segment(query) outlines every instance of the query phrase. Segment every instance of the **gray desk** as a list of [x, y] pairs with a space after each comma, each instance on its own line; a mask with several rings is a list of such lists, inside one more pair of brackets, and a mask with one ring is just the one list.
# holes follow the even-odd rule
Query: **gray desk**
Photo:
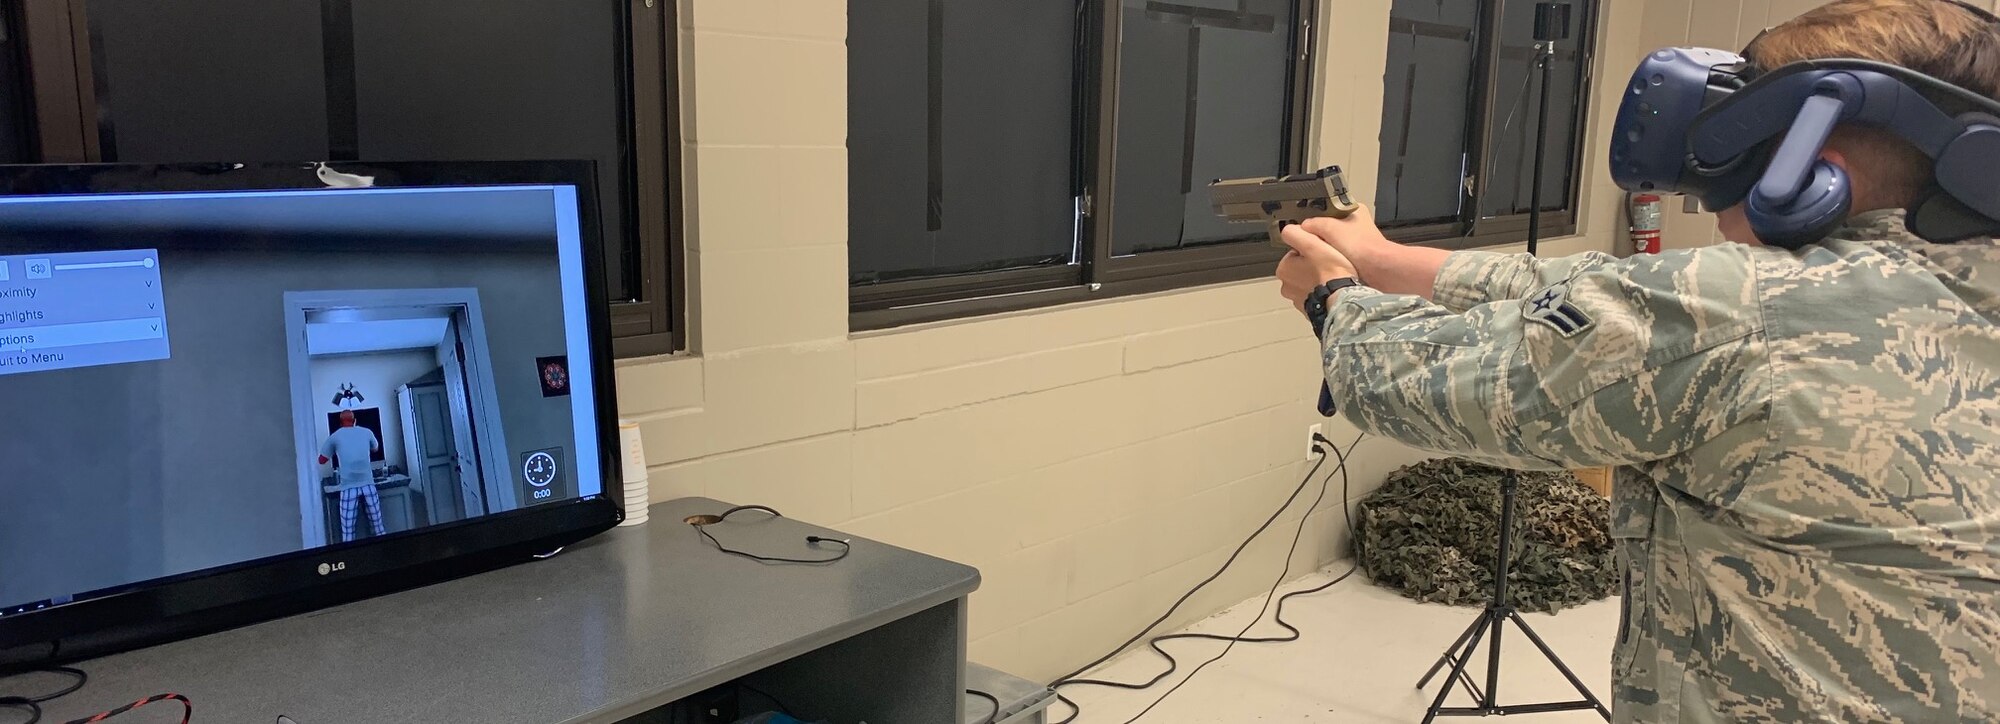
[[[303, 615], [83, 663], [92, 680], [85, 690], [47, 705], [46, 721], [66, 721], [158, 692], [176, 691], [192, 698], [198, 724], [271, 724], [282, 713], [302, 724], [619, 722], [655, 720], [647, 712], [730, 681], [743, 680], [775, 695], [800, 714], [868, 724], [940, 724], [963, 721], [965, 710], [965, 600], [980, 584], [973, 568], [863, 539], [854, 539], [851, 557], [829, 566], [771, 566], [719, 553], [679, 521], [693, 513], [718, 513], [728, 506], [709, 499], [684, 499], [656, 505], [647, 525], [602, 534], [553, 558]], [[744, 514], [710, 530], [730, 546], [770, 555], [813, 557], [804, 535], [846, 536], [800, 522]]]

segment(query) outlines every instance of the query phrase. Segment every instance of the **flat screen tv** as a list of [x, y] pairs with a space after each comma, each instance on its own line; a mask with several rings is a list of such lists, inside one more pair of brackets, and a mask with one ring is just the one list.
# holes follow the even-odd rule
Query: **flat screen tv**
[[606, 530], [619, 522], [617, 444], [602, 256], [589, 162], [147, 165], [0, 167], [0, 672], [106, 653], [519, 563]]

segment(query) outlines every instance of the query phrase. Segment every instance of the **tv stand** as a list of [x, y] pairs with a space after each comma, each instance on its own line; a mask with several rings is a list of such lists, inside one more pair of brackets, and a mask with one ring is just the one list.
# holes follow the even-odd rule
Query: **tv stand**
[[[299, 724], [385, 724], [407, 722], [528, 722], [571, 723], [676, 721], [662, 712], [718, 686], [740, 681], [774, 695], [802, 717], [875, 724], [938, 724], [985, 716], [991, 705], [967, 697], [966, 600], [979, 584], [979, 573], [970, 567], [856, 537], [848, 559], [826, 566], [773, 566], [719, 553], [681, 522], [687, 515], [720, 513], [728, 504], [691, 497], [656, 505], [647, 525], [616, 529], [570, 547], [560, 556], [337, 607], [76, 664], [92, 676], [83, 691], [47, 704], [45, 720], [66, 721], [160, 692], [178, 692], [192, 699], [197, 722], [268, 724], [284, 714]], [[805, 535], [848, 536], [790, 519], [741, 516], [713, 529], [736, 547], [779, 555], [808, 552]], [[1038, 721], [1046, 689], [1030, 686], [1003, 707], [1002, 721]]]

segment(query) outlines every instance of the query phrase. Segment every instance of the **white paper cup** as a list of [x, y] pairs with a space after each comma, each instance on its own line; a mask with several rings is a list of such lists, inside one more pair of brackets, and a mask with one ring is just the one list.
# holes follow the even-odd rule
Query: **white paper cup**
[[625, 481], [644, 480], [647, 476], [647, 465], [644, 448], [643, 435], [638, 422], [629, 420], [620, 420], [619, 424], [622, 452], [622, 474]]

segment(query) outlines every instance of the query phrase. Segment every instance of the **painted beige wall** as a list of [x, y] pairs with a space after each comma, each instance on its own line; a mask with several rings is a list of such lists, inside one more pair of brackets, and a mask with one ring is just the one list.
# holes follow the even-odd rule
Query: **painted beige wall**
[[[794, 517], [975, 565], [985, 576], [970, 621], [973, 659], [1034, 679], [1057, 676], [1121, 641], [1211, 570], [1287, 495], [1307, 468], [1303, 449], [1317, 377], [1315, 346], [1307, 328], [1264, 280], [881, 332], [850, 334], [847, 327], [844, 6], [835, 0], [681, 0], [692, 354], [623, 363], [618, 374], [620, 412], [643, 422], [656, 501], [689, 495], [774, 505]], [[1364, 195], [1373, 193], [1389, 0], [1337, 0], [1342, 20], [1322, 29], [1317, 162], [1346, 164]], [[1275, 531], [1172, 622], [1177, 626], [1267, 588], [1278, 572], [1288, 532]], [[1620, 201], [1605, 176], [1600, 121], [1591, 138], [1582, 234], [1547, 244], [1553, 253], [1610, 249]], [[1312, 515], [1292, 575], [1347, 555], [1337, 488]], [[1420, 454], [1389, 442], [1363, 442], [1353, 469], [1356, 497]], [[1605, 25], [1610, 47], [1633, 47], [1638, 35], [1638, 7], [1616, 0]], [[1598, 119], [1615, 111], [1616, 94], [1597, 93]], [[1623, 56], [1597, 74], [1629, 74]], [[1352, 429], [1334, 422], [1329, 436], [1349, 441]]]
[[[1765, 29], [1777, 25], [1826, 3], [1821, 0], [1612, 0], [1618, 3], [1630, 2], [1644, 7], [1637, 45], [1622, 49], [1620, 60], [1629, 67], [1650, 51], [1666, 46], [1695, 46], [1739, 50]], [[1679, 203], [1669, 203], [1664, 219], [1663, 248], [1688, 248], [1722, 242], [1712, 215], [1704, 212], [1685, 213]], [[1971, 0], [1974, 4], [2000, 11], [2000, 0]]]

